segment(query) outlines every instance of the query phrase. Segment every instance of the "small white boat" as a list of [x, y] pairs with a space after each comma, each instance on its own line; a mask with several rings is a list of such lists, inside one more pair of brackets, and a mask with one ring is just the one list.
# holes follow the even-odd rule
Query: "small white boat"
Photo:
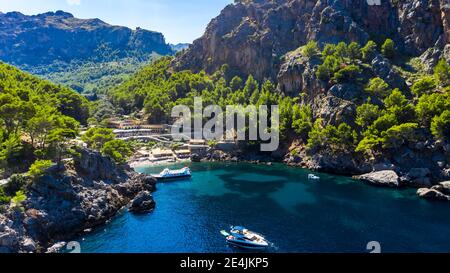
[[309, 180], [313, 180], [317, 181], [320, 180], [320, 177], [317, 176], [313, 174], [309, 174], [308, 177]]
[[166, 169], [161, 172], [162, 173], [151, 175], [155, 178], [160, 181], [165, 180], [177, 179], [188, 178], [192, 176], [191, 170], [190, 169], [186, 167], [178, 170], [174, 170]]
[[245, 249], [254, 250], [266, 250], [269, 246], [269, 242], [261, 235], [251, 231], [243, 227], [239, 226], [234, 227], [232, 226], [229, 234], [224, 230], [221, 231], [221, 234], [226, 237], [227, 243], [233, 246]]

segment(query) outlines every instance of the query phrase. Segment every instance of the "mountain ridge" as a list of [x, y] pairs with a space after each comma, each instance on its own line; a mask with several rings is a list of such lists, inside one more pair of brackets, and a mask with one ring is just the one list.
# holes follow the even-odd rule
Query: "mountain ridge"
[[119, 58], [156, 53], [162, 55], [173, 54], [172, 48], [166, 43], [163, 33], [137, 28], [133, 30], [127, 27], [110, 25], [99, 19], [77, 19], [72, 14], [62, 11], [57, 11], [28, 16], [18, 12], [10, 12], [0, 15], [0, 59], [15, 65], [44, 65], [57, 61], [70, 62], [76, 60], [97, 60], [101, 61]]
[[164, 35], [158, 32], [137, 28], [133, 30], [127, 27], [111, 25], [99, 19], [76, 19], [72, 13], [61, 11], [50, 12], [34, 15], [25, 15], [19, 12], [11, 12], [4, 14], [0, 14], [0, 59], [23, 70], [58, 84], [62, 84], [85, 94], [99, 94], [106, 93], [114, 84], [118, 84], [133, 74], [150, 61], [160, 56], [174, 54], [175, 52], [165, 40]]

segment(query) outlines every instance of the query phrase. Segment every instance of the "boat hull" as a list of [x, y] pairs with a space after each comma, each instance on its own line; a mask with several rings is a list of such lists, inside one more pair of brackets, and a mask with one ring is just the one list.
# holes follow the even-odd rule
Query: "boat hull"
[[260, 245], [252, 243], [239, 241], [231, 240], [227, 240], [227, 243], [233, 246], [244, 249], [253, 250], [265, 250], [270, 246], [266, 245]]
[[168, 181], [179, 180], [184, 179], [191, 178], [191, 175], [179, 175], [181, 176], [169, 177], [153, 176], [157, 181]]

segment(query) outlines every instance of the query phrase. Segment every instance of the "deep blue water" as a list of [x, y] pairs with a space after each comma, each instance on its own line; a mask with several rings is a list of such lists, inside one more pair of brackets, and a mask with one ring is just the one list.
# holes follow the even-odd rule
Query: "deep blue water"
[[[431, 202], [417, 198], [413, 189], [399, 190], [372, 187], [345, 177], [322, 174], [319, 182], [307, 181], [310, 171], [279, 165], [269, 166], [226, 163], [189, 163], [194, 173], [192, 180], [172, 182], [157, 185], [158, 190], [154, 194], [157, 206], [153, 213], [145, 215], [134, 215], [124, 211], [102, 228], [80, 239], [83, 253], [183, 253], [236, 252], [240, 251], [227, 245], [219, 232], [231, 225], [241, 225], [263, 234], [273, 245], [270, 252], [366, 252], [367, 242], [379, 241], [383, 252], [450, 252], [450, 203]], [[148, 168], [141, 168], [136, 171], [150, 173], [159, 172], [164, 166]]]

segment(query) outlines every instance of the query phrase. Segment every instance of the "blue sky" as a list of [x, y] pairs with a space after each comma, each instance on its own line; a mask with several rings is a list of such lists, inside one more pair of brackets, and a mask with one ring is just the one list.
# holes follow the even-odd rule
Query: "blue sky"
[[207, 25], [211, 19], [219, 14], [221, 9], [227, 5], [233, 2], [233, 0], [0, 0], [0, 11], [4, 12], [15, 11], [19, 11], [25, 14], [30, 15], [51, 11], [62, 10], [72, 13], [75, 17], [82, 18], [98, 18], [110, 24], [127, 26], [133, 28], [140, 27], [161, 32], [165, 35], [167, 41], [171, 43], [187, 42], [191, 42], [202, 35]]

